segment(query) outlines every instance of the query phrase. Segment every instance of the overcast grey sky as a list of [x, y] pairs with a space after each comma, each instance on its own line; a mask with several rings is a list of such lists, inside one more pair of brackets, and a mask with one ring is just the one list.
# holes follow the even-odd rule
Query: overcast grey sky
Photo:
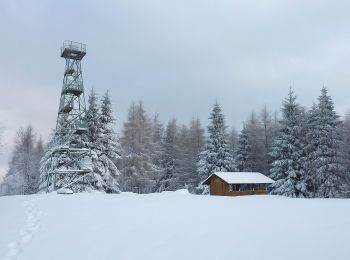
[[158, 112], [164, 121], [176, 116], [181, 124], [189, 121], [193, 114], [198, 114], [205, 125], [212, 105], [217, 97], [225, 113], [228, 125], [239, 127], [253, 109], [259, 110], [266, 103], [271, 110], [279, 109], [282, 99], [286, 96], [289, 86], [293, 87], [303, 105], [310, 106], [317, 97], [322, 85], [326, 85], [336, 104], [337, 110], [342, 116], [350, 106], [350, 14], [350, 1], [260, 0], [251, 1], [217, 0], [172, 0], [78, 1], [0, 0], [0, 123], [4, 129], [6, 149], [0, 156], [0, 175], [5, 172], [15, 133], [20, 126], [25, 126], [30, 122], [38, 133], [46, 139], [55, 124], [64, 66], [64, 60], [58, 56], [62, 42], [67, 39], [86, 43], [88, 53], [83, 62], [85, 88], [89, 90], [92, 86], [101, 94], [109, 88], [113, 100], [119, 128], [124, 120], [131, 101], [142, 98], [149, 113]]

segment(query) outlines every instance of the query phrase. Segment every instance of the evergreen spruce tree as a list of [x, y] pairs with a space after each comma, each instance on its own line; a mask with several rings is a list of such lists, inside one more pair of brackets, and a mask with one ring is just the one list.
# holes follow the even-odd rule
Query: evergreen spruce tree
[[9, 169], [3, 181], [2, 187], [2, 191], [5, 195], [28, 194], [33, 194], [38, 192], [38, 188], [39, 176], [38, 167], [40, 159], [36, 149], [36, 140], [33, 128], [29, 125], [26, 129], [21, 129], [17, 132], [15, 148], [13, 153], [12, 158], [9, 163]]
[[47, 180], [52, 169], [52, 164], [54, 159], [55, 160], [58, 158], [52, 158], [52, 153], [54, 149], [59, 146], [58, 145], [57, 139], [55, 136], [55, 131], [53, 131], [49, 137], [49, 141], [46, 146], [42, 157], [40, 161], [39, 174], [40, 172], [39, 185], [39, 192], [46, 192]]
[[271, 114], [268, 110], [266, 104], [262, 109], [260, 115], [260, 119], [262, 127], [262, 139], [263, 143], [262, 150], [261, 166], [260, 171], [264, 174], [268, 176], [269, 176], [270, 172], [270, 164], [272, 163], [272, 159], [270, 155], [270, 153], [274, 136], [275, 131], [273, 122]]
[[88, 106], [86, 114], [86, 120], [89, 131], [87, 135], [88, 143], [92, 153], [93, 176], [91, 181], [95, 190], [103, 191], [109, 193], [116, 193], [120, 192], [118, 180], [120, 173], [116, 165], [117, 162], [120, 158], [120, 146], [113, 128], [115, 120], [113, 116], [112, 104], [107, 91], [100, 102], [94, 90], [91, 90], [88, 100]]
[[271, 194], [283, 195], [291, 197], [303, 197], [307, 196], [307, 186], [305, 172], [303, 168], [305, 155], [304, 152], [305, 144], [303, 143], [302, 134], [303, 110], [297, 102], [293, 91], [290, 89], [288, 96], [283, 102], [281, 126], [278, 137], [276, 139], [273, 144], [271, 155], [273, 157], [273, 161], [271, 171], [271, 178], [277, 181], [271, 185], [272, 190]]
[[193, 173], [191, 171], [192, 162], [193, 158], [191, 156], [191, 146], [190, 133], [189, 129], [186, 125], [182, 125], [182, 126], [178, 128], [178, 132], [175, 146], [176, 148], [176, 156], [178, 163], [177, 171], [178, 175], [177, 185], [179, 190], [184, 188], [189, 189], [192, 182]]
[[317, 197], [331, 198], [344, 196], [345, 185], [345, 177], [344, 156], [341, 152], [342, 145], [342, 141], [340, 129], [341, 123], [338, 116], [334, 110], [333, 102], [328, 93], [327, 89], [323, 87], [316, 107], [314, 107], [310, 116], [308, 137], [309, 147], [309, 154], [308, 161], [314, 171], [312, 181], [312, 186]]
[[45, 146], [41, 137], [40, 137], [36, 144], [34, 149], [35, 165], [35, 177], [34, 184], [35, 182], [34, 190], [35, 188], [35, 193], [39, 192], [40, 182], [40, 163], [45, 153]]
[[97, 141], [101, 134], [101, 124], [100, 115], [101, 117], [98, 98], [96, 93], [93, 88], [91, 91], [88, 97], [88, 105], [86, 113], [86, 120], [85, 118], [88, 128], [89, 131], [88, 136], [88, 141], [90, 145], [90, 148], [93, 149], [97, 148], [96, 145], [100, 145], [101, 144]]
[[248, 165], [252, 168], [248, 171], [255, 172], [262, 172], [264, 168], [265, 164], [264, 163], [264, 148], [263, 129], [260, 122], [257, 117], [254, 111], [253, 111], [246, 125], [247, 129], [249, 146], [250, 148], [248, 157], [249, 161]]
[[232, 127], [230, 133], [229, 131], [228, 140], [228, 146], [230, 151], [233, 158], [236, 158], [236, 154], [238, 147], [238, 140], [239, 136], [236, 130]]
[[345, 180], [346, 184], [345, 185], [345, 189], [347, 192], [346, 196], [350, 198], [350, 112], [347, 112], [342, 126], [342, 137], [343, 143], [342, 148], [341, 150], [344, 156], [344, 160], [345, 172], [348, 174], [345, 174]]
[[[92, 88], [89, 95], [85, 118], [83, 120], [87, 127], [88, 131], [86, 134], [82, 134], [82, 140], [78, 139], [75, 135], [67, 137], [59, 137], [67, 139], [67, 145], [73, 146], [82, 142], [83, 147], [90, 148], [92, 161], [92, 173], [87, 176], [89, 183], [83, 183], [77, 182], [72, 189], [76, 192], [96, 190], [109, 193], [117, 193], [120, 191], [118, 181], [119, 170], [116, 165], [121, 153], [117, 137], [113, 129], [114, 120], [111, 102], [107, 91], [100, 104], [98, 96]], [[64, 165], [66, 159], [64, 155], [57, 155], [52, 158], [52, 153], [59, 145], [58, 138], [54, 130], [41, 161], [40, 172], [40, 188], [44, 193], [46, 186], [49, 172], [52, 171], [52, 165]]]
[[101, 103], [101, 114], [99, 118], [100, 132], [98, 137], [98, 141], [96, 145], [96, 151], [98, 159], [99, 166], [97, 167], [101, 175], [104, 182], [103, 187], [106, 192], [111, 193], [116, 193], [120, 192], [118, 180], [120, 173], [116, 165], [121, 157], [121, 148], [116, 134], [113, 128], [115, 121], [113, 114], [112, 106], [108, 91], [107, 91], [103, 97]]
[[99, 159], [100, 151], [102, 148], [101, 138], [102, 134], [101, 130], [102, 130], [100, 117], [101, 116], [98, 97], [95, 91], [92, 88], [88, 98], [88, 104], [85, 118], [88, 130], [86, 137], [88, 146], [91, 150], [92, 162], [92, 168], [93, 172], [90, 174], [89, 179], [90, 185], [92, 186], [93, 190], [104, 191], [107, 187], [104, 176], [102, 176], [103, 170], [104, 172], [102, 163]]
[[199, 185], [200, 179], [197, 170], [197, 165], [199, 161], [199, 154], [203, 151], [205, 143], [204, 129], [202, 128], [200, 120], [198, 117], [191, 119], [190, 126], [188, 132], [187, 142], [186, 139], [182, 141], [182, 146], [187, 148], [187, 152], [184, 153], [183, 156], [187, 156], [188, 159], [186, 160], [187, 164], [186, 168], [188, 173], [187, 174], [185, 185], [188, 190], [193, 193], [195, 192], [195, 188]]
[[177, 145], [178, 137], [178, 131], [176, 122], [175, 118], [168, 123], [166, 128], [163, 142], [163, 146], [162, 167], [163, 171], [161, 179], [159, 185], [158, 191], [171, 190], [176, 190], [182, 188], [179, 179], [179, 165]]
[[241, 172], [251, 172], [252, 170], [252, 165], [249, 165], [251, 161], [249, 157], [251, 149], [249, 139], [247, 128], [245, 123], [240, 133], [238, 140], [238, 145], [236, 153], [236, 161], [237, 169]]
[[251, 172], [263, 172], [266, 166], [264, 159], [264, 132], [260, 122], [253, 111], [248, 121], [244, 124], [243, 128], [239, 137], [239, 141], [238, 148], [236, 154], [236, 160], [237, 166], [240, 171]]
[[200, 159], [198, 163], [198, 171], [201, 182], [211, 174], [215, 172], [225, 172], [235, 170], [234, 161], [228, 147], [228, 142], [225, 123], [221, 108], [217, 102], [216, 102], [209, 118], [210, 120], [210, 124], [208, 127], [208, 131], [209, 135], [207, 141], [204, 151], [200, 155]]
[[144, 108], [141, 100], [138, 104], [132, 104], [128, 113], [128, 118], [124, 125], [121, 141], [123, 151], [122, 160], [122, 166], [121, 170], [122, 174], [121, 179], [123, 191], [129, 191], [134, 187], [139, 187], [141, 193], [148, 193], [154, 191], [154, 177], [153, 175], [155, 167], [152, 162], [151, 124]]
[[159, 190], [160, 181], [163, 175], [162, 163], [163, 149], [164, 147], [163, 142], [163, 138], [164, 130], [163, 125], [160, 121], [159, 119], [159, 115], [156, 113], [153, 118], [151, 129], [151, 161], [153, 165], [152, 182], [155, 183], [153, 188], [153, 192], [155, 192]]
[[316, 164], [317, 158], [314, 157], [315, 155], [314, 151], [316, 150], [316, 143], [312, 138], [319, 138], [313, 135], [313, 129], [318, 123], [318, 112], [317, 105], [313, 104], [311, 108], [307, 113], [306, 120], [306, 126], [305, 151], [306, 159], [305, 157], [303, 168], [304, 168], [307, 186], [307, 197], [316, 197], [318, 187], [317, 183], [316, 170]]

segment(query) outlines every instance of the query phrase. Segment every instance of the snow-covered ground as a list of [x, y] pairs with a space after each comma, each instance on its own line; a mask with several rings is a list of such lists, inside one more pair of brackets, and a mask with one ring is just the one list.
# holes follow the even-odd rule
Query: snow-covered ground
[[301, 199], [291, 199], [273, 196], [227, 197], [200, 196], [190, 195], [183, 192], [168, 192], [160, 194], [139, 195], [131, 194], [109, 195], [96, 193], [92, 194], [57, 195], [58, 194], [25, 196], [0, 197], [0, 259], [12, 260], [17, 259], [35, 260], [104, 259], [182, 259], [282, 259], [318, 259], [350, 259], [349, 243], [350, 225], [350, 200], [320, 199], [311, 200]]

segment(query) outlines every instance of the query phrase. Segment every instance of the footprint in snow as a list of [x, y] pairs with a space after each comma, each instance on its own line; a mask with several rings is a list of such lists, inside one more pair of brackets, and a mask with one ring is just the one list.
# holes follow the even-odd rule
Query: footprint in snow
[[25, 225], [19, 232], [19, 238], [15, 241], [8, 244], [8, 252], [3, 260], [16, 260], [23, 251], [26, 245], [31, 241], [33, 236], [35, 232], [39, 227], [40, 223], [41, 211], [38, 210], [36, 203], [37, 203], [37, 199], [31, 199], [23, 203], [25, 210], [26, 218]]

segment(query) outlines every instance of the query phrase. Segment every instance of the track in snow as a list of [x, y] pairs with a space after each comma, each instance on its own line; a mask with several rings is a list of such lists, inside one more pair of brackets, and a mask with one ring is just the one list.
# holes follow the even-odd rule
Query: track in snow
[[8, 249], [7, 253], [3, 259], [4, 260], [14, 260], [18, 259], [19, 255], [24, 251], [26, 245], [31, 241], [33, 236], [35, 232], [39, 227], [40, 223], [40, 219], [42, 212], [38, 210], [37, 205], [38, 199], [30, 199], [32, 200], [24, 201], [23, 205], [25, 209], [26, 219], [25, 224], [20, 230], [18, 239], [8, 244]]

